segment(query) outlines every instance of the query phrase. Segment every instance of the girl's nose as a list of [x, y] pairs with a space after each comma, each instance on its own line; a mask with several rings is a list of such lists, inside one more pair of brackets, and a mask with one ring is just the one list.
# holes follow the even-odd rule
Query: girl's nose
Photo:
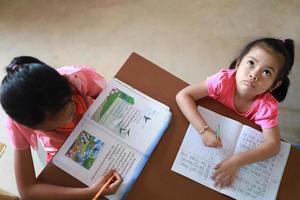
[[257, 81], [257, 76], [256, 78], [255, 74], [250, 74], [249, 76], [251, 81]]

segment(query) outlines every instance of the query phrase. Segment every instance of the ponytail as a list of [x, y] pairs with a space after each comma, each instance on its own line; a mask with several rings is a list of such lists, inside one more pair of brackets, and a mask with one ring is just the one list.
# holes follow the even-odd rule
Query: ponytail
[[18, 65], [27, 64], [33, 63], [46, 64], [44, 63], [38, 59], [30, 56], [18, 56], [20, 57], [15, 57], [8, 66]]
[[41, 64], [45, 65], [46, 64], [41, 61], [33, 57], [29, 56], [21, 56], [19, 57], [15, 57], [6, 68], [6, 71], [8, 75], [11, 74], [15, 73], [14, 72], [19, 70], [20, 69], [22, 65], [35, 63], [40, 64]]
[[289, 85], [290, 85], [290, 81], [288, 77], [287, 76], [282, 80], [280, 81], [282, 81], [281, 85], [271, 92], [271, 93], [275, 98], [278, 102], [282, 102], [285, 98], [287, 94]]
[[289, 58], [287, 61], [289, 62], [287, 64], [289, 68], [289, 72], [290, 72], [294, 63], [294, 41], [291, 39], [285, 39], [284, 42], [284, 44], [286, 48]]
[[235, 69], [238, 62], [238, 59], [240, 58], [236, 58], [236, 59], [232, 61], [229, 67], [229, 69]]
[[283, 44], [285, 48], [281, 51], [277, 50], [279, 52], [283, 55], [285, 59], [285, 63], [281, 72], [276, 82], [278, 81], [282, 81], [282, 84], [277, 88], [271, 92], [278, 102], [282, 102], [286, 97], [290, 83], [288, 76], [289, 75], [294, 63], [294, 41], [291, 39], [284, 39], [283, 42]]

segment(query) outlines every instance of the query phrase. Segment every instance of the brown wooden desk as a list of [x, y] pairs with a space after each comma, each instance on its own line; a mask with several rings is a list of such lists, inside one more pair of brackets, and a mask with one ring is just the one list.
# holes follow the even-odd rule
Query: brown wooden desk
[[[114, 76], [155, 99], [164, 103], [170, 107], [173, 114], [171, 124], [156, 147], [141, 174], [129, 193], [127, 200], [172, 200], [183, 199], [187, 200], [198, 199], [230, 199], [230, 198], [191, 180], [171, 171], [171, 168], [188, 126], [188, 122], [180, 111], [175, 101], [175, 96], [179, 90], [187, 86], [185, 82], [133, 52], [124, 65], [116, 75]], [[281, 183], [277, 199], [285, 200], [300, 199], [300, 152], [292, 147]], [[84, 187], [84, 185], [55, 166], [50, 162], [42, 172], [39, 177], [40, 180], [60, 185]], [[199, 101], [199, 104], [223, 115], [230, 117], [253, 127], [258, 128], [255, 124], [251, 123], [217, 102], [208, 98]]]

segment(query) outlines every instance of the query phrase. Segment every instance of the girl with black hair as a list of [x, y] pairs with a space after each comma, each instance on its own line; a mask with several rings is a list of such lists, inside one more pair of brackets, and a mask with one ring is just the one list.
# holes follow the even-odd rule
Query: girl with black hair
[[68, 66], [60, 68], [56, 70], [35, 58], [27, 56], [21, 56], [13, 59], [11, 63], [6, 67], [7, 74], [3, 79], [0, 90], [0, 99], [2, 107], [8, 115], [7, 126], [8, 135], [12, 142], [15, 158], [15, 173], [18, 190], [22, 199], [38, 200], [55, 199], [59, 200], [91, 199], [114, 173], [115, 181], [106, 188], [105, 195], [115, 193], [122, 181], [121, 175], [112, 170], [108, 172], [96, 183], [90, 187], [82, 188], [72, 188], [49, 184], [41, 182], [36, 179], [31, 153], [31, 147], [37, 150], [38, 139], [47, 153], [47, 160], [49, 162], [79, 121], [87, 109], [102, 90], [105, 85], [105, 81], [103, 77], [96, 73], [94, 69], [86, 65], [78, 66]]
[[215, 171], [212, 177], [216, 186], [224, 187], [229, 185], [233, 182], [235, 175], [241, 167], [257, 161], [266, 159], [277, 153], [280, 149], [280, 134], [278, 126], [278, 103], [284, 100], [288, 90], [289, 80], [288, 76], [292, 68], [294, 61], [294, 45], [293, 41], [289, 39], [285, 40], [270, 38], [262, 38], [249, 43], [240, 54], [232, 63], [228, 69], [223, 69], [217, 73], [207, 78], [207, 80], [187, 87], [180, 91], [176, 96], [176, 100], [181, 110], [186, 117], [196, 129], [202, 137], [203, 142], [206, 146], [220, 148], [222, 147], [221, 139], [216, 137], [215, 133], [206, 123], [198, 111], [196, 106], [195, 101], [204, 97], [208, 96], [219, 101], [239, 114], [249, 119], [261, 127], [264, 138], [264, 143], [251, 150], [234, 155], [224, 160], [215, 166]]

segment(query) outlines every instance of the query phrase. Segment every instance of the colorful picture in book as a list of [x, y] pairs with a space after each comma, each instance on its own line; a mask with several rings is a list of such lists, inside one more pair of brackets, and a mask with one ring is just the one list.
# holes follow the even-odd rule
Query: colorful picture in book
[[74, 161], [82, 166], [87, 169], [90, 169], [97, 157], [99, 153], [102, 149], [105, 143], [85, 131], [81, 131], [81, 132], [68, 151], [67, 151], [65, 155]]
[[106, 98], [95, 112], [92, 117], [93, 120], [97, 122], [100, 122], [102, 118], [103, 119], [106, 114], [107, 116], [110, 111], [111, 113], [112, 108], [116, 106], [121, 107], [118, 105], [122, 103], [119, 102], [125, 103], [129, 105], [133, 105], [134, 103], [134, 98], [128, 95], [120, 90], [116, 88], [113, 88], [110, 92], [108, 96]]
[[92, 116], [91, 119], [108, 129], [112, 132], [123, 138], [130, 138], [131, 127], [130, 127], [132, 123], [138, 124], [142, 119], [142, 112], [139, 108], [132, 106], [136, 103], [133, 97], [128, 95], [117, 88], [113, 88], [109, 94], [106, 98], [97, 109]]

